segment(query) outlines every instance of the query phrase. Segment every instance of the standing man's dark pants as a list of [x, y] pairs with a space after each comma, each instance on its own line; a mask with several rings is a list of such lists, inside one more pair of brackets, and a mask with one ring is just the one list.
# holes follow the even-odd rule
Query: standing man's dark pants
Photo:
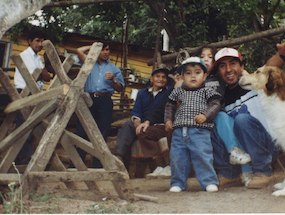
[[[106, 141], [111, 129], [112, 118], [113, 106], [113, 102], [111, 96], [103, 96], [95, 97], [90, 94], [93, 101], [93, 105], [91, 106], [90, 111], [102, 135], [105, 140]], [[77, 128], [77, 134], [81, 137], [85, 139], [89, 139], [88, 138], [85, 132], [80, 123], [78, 123]], [[97, 158], [93, 158], [93, 167], [96, 168], [102, 168], [102, 164], [100, 162]], [[83, 151], [79, 149], [79, 153], [82, 158], [84, 158], [86, 154], [85, 151]]]

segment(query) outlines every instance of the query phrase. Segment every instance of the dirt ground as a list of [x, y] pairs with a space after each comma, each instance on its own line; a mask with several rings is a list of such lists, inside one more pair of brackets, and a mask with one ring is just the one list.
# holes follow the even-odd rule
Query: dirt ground
[[99, 196], [90, 191], [84, 190], [69, 191], [63, 188], [63, 186], [58, 184], [45, 184], [40, 187], [37, 194], [31, 194], [30, 200], [25, 202], [25, 212], [30, 213], [115, 213], [150, 213], [154, 214], [161, 213], [284, 213], [285, 209], [285, 197], [275, 197], [271, 195], [273, 184], [280, 181], [285, 176], [283, 172], [274, 173], [274, 179], [271, 185], [263, 189], [254, 190], [245, 188], [243, 186], [229, 187], [221, 189], [216, 193], [208, 193], [200, 189], [195, 178], [191, 178], [188, 182], [190, 190], [186, 192], [176, 193], [171, 193], [168, 191], [169, 187], [169, 179], [131, 179], [130, 184], [136, 193], [152, 196], [157, 198], [158, 202], [143, 201], [143, 200], [132, 202], [119, 199], [114, 192], [111, 182], [103, 182], [97, 183], [104, 194]]

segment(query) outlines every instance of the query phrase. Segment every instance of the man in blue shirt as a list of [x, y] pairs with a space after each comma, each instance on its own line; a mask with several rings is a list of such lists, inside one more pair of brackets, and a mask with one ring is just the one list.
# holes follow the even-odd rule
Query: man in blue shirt
[[[123, 76], [119, 68], [118, 68], [113, 64], [109, 62], [110, 50], [109, 45], [103, 43], [102, 49], [97, 61], [94, 65], [90, 74], [87, 79], [85, 84], [84, 91], [89, 93], [93, 101], [93, 104], [90, 109], [92, 115], [105, 141], [111, 129], [112, 118], [113, 106], [113, 102], [111, 97], [115, 90], [119, 92], [122, 91], [125, 85]], [[87, 56], [85, 52], [89, 50], [91, 46], [84, 46], [77, 49], [77, 53], [80, 60], [84, 62]]]

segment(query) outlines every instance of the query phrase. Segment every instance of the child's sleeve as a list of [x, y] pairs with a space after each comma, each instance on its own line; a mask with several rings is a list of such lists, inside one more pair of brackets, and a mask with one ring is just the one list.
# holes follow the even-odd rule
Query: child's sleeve
[[206, 88], [205, 94], [206, 96], [208, 107], [207, 109], [203, 111], [203, 113], [206, 117], [208, 122], [213, 120], [218, 112], [220, 111], [221, 107], [221, 102], [220, 102], [222, 98], [221, 94], [220, 94], [214, 90], [210, 88]]
[[176, 111], [177, 104], [176, 100], [177, 102], [178, 94], [178, 88], [176, 89], [174, 89], [169, 96], [169, 98], [165, 106], [164, 118], [164, 122], [169, 121], [169, 120], [172, 121], [174, 120], [174, 115]]

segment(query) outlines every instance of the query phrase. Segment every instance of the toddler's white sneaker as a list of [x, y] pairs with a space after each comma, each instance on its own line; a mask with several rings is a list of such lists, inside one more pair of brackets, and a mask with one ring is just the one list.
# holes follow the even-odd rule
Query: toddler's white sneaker
[[172, 186], [169, 191], [172, 192], [180, 192], [183, 190], [178, 186]]
[[207, 185], [206, 190], [208, 192], [217, 192], [218, 190], [218, 189], [217, 185], [213, 184], [209, 184], [211, 185]]

